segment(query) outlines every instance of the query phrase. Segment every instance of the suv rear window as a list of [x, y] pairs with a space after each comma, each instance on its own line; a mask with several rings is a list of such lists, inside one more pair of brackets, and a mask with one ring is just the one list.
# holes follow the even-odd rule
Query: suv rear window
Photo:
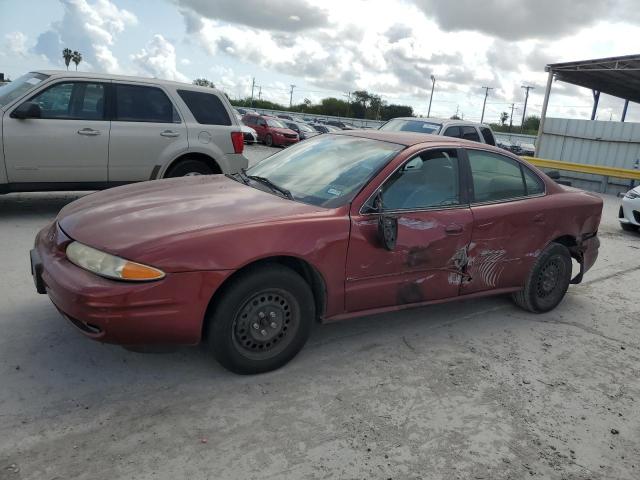
[[189, 108], [197, 122], [201, 124], [212, 125], [222, 125], [229, 126], [233, 124], [223, 104], [217, 95], [201, 92], [186, 90], [178, 90], [179, 95]]
[[486, 127], [481, 127], [481, 132], [484, 139], [487, 144], [494, 146], [496, 145], [495, 139], [490, 129]]

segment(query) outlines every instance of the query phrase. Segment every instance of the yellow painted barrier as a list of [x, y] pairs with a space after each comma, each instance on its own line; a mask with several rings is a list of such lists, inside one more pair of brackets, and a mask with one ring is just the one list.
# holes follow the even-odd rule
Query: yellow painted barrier
[[526, 156], [522, 156], [525, 160], [539, 167], [571, 171], [581, 173], [585, 173], [625, 179], [640, 180], [640, 170], [627, 169], [569, 162], [532, 157]]

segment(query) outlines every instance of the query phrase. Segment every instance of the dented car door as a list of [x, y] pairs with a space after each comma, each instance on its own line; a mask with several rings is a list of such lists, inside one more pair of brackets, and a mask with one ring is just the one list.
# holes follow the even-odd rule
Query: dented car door
[[[346, 310], [351, 312], [379, 308], [408, 305], [458, 296], [467, 261], [467, 250], [471, 237], [473, 219], [466, 196], [466, 189], [461, 188], [460, 164], [457, 149], [430, 149], [421, 152], [409, 159], [384, 181], [381, 188], [357, 211], [351, 214], [351, 232], [346, 269]], [[378, 221], [380, 215], [397, 219], [397, 234], [395, 246], [392, 250], [385, 248], [379, 234]]]

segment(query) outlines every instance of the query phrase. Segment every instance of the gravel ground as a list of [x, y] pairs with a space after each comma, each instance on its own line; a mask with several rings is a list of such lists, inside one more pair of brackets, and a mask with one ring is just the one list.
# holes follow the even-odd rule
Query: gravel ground
[[[28, 252], [36, 232], [79, 193], [13, 194], [0, 197], [0, 236], [2, 240], [0, 290], [0, 479], [251, 479], [350, 478], [519, 479], [533, 477], [551, 479], [640, 479], [640, 334], [638, 296], [640, 281], [640, 235], [624, 234], [616, 223], [618, 199], [606, 196], [600, 259], [581, 285], [571, 287], [563, 303], [555, 311], [539, 316], [520, 311], [506, 298], [474, 300], [358, 319], [317, 327], [300, 355], [282, 370], [259, 376], [239, 377], [220, 368], [202, 348], [183, 348], [166, 354], [140, 354], [85, 339], [61, 318], [46, 296], [36, 295], [28, 269]], [[258, 146], [246, 149], [253, 162], [273, 150]]]

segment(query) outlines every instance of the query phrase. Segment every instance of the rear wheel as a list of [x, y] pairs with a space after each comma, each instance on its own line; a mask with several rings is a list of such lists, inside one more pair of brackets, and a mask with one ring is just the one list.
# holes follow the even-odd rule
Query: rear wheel
[[270, 371], [283, 366], [297, 354], [307, 341], [315, 315], [315, 305], [313, 295], [308, 285], [302, 277], [290, 269], [280, 265], [275, 264], [255, 269], [251, 269], [232, 280], [222, 293], [209, 316], [208, 342], [217, 360], [230, 371], [241, 374], [252, 374]]
[[638, 231], [638, 227], [632, 224], [626, 223], [620, 223], [621, 227], [624, 231], [632, 232], [636, 232]]
[[203, 161], [194, 159], [186, 159], [180, 161], [170, 168], [164, 178], [170, 178], [186, 176], [205, 175], [210, 175], [214, 173], [213, 169], [208, 164]]
[[550, 243], [539, 256], [531, 270], [525, 282], [524, 289], [513, 294], [514, 302], [523, 309], [536, 313], [541, 313], [549, 311], [556, 307], [564, 297], [570, 283], [572, 266], [570, 253], [566, 246], [556, 243]]
[[265, 144], [270, 147], [273, 146], [273, 138], [271, 134], [267, 134], [265, 137]]

